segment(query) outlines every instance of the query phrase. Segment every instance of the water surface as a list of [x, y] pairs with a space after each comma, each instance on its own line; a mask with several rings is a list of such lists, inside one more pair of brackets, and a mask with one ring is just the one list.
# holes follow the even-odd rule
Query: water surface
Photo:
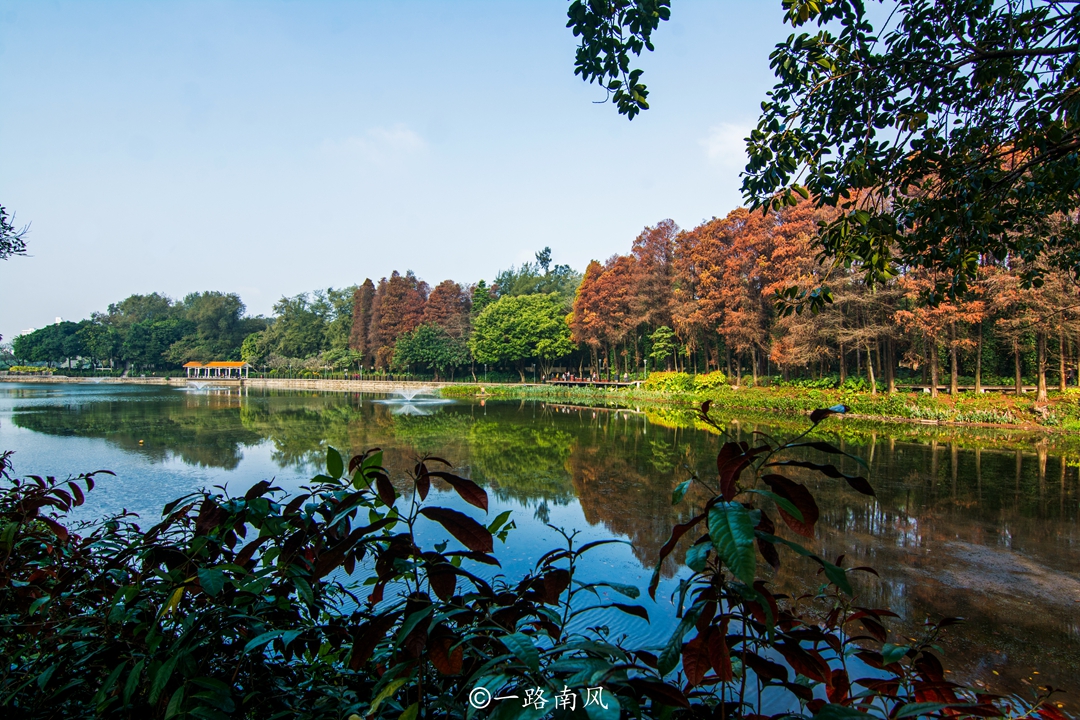
[[[715, 474], [715, 456], [722, 438], [694, 424], [690, 412], [639, 408], [584, 408], [533, 402], [386, 403], [386, 397], [352, 394], [80, 384], [46, 385], [0, 383], [0, 449], [15, 449], [15, 472], [60, 475], [105, 468], [117, 473], [92, 493], [82, 517], [97, 518], [127, 509], [152, 522], [165, 502], [202, 487], [222, 485], [234, 493], [268, 477], [293, 492], [321, 469], [327, 444], [349, 454], [380, 446], [393, 473], [400, 476], [422, 454], [445, 456], [492, 492], [491, 515], [511, 508], [518, 528], [497, 551], [509, 576], [524, 570], [557, 540], [549, 525], [581, 531], [579, 542], [615, 536], [628, 542], [596, 551], [583, 569], [590, 578], [645, 585], [672, 525], [693, 515], [697, 494], [672, 509], [670, 490], [693, 469], [704, 477]], [[968, 620], [945, 635], [946, 662], [957, 681], [1024, 695], [1043, 683], [1080, 693], [1080, 546], [1077, 461], [1041, 438], [998, 433], [869, 428], [838, 420], [826, 437], [866, 460], [878, 498], [862, 497], [839, 482], [792, 473], [813, 488], [822, 512], [813, 549], [830, 558], [845, 554], [849, 565], [873, 565], [881, 576], [859, 581], [859, 604], [890, 607], [901, 615], [899, 630], [911, 636], [927, 617], [961, 616]], [[661, 644], [672, 626], [671, 590], [686, 570], [671, 561], [655, 604], [645, 599], [652, 623], [628, 617], [610, 619], [611, 630], [646, 644]], [[778, 418], [764, 423], [735, 418], [727, 427], [734, 438], [750, 439], [755, 430], [792, 436], [803, 425], [800, 418]], [[808, 565], [791, 558], [773, 580], [779, 588], [807, 590]], [[440, 504], [462, 507], [453, 493], [443, 493]]]

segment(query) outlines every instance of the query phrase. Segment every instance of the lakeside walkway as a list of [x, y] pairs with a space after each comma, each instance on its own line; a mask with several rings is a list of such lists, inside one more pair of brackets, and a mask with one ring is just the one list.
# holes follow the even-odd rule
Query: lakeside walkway
[[393, 393], [399, 391], [409, 391], [432, 390], [459, 385], [461, 383], [418, 381], [314, 379], [260, 378], [231, 379], [219, 378], [190, 379], [183, 377], [89, 377], [2, 375], [0, 382], [46, 384], [76, 383], [81, 384], [123, 384], [160, 385], [178, 387], [200, 387], [214, 388], [239, 387], [310, 390], [345, 392]]

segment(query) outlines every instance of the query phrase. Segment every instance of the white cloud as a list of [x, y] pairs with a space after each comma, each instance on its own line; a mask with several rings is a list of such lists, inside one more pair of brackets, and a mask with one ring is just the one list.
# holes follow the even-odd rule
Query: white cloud
[[707, 157], [712, 164], [724, 167], [744, 167], [747, 161], [745, 138], [749, 135], [751, 130], [750, 126], [727, 123], [721, 123], [710, 128], [708, 136], [698, 141], [704, 149]]
[[324, 143], [324, 150], [334, 155], [356, 156], [374, 163], [382, 163], [400, 160], [423, 153], [427, 147], [426, 141], [417, 133], [403, 124], [399, 123], [389, 127], [374, 127], [367, 130], [362, 135], [349, 137], [341, 141]]

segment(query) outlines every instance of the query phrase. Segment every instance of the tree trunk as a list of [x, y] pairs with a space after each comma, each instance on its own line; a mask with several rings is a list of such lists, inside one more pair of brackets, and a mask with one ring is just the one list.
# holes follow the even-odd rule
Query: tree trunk
[[1019, 340], [1014, 340], [1013, 343], [1014, 365], [1014, 391], [1015, 395], [1019, 396], [1023, 393], [1021, 367], [1021, 361], [1019, 344]]
[[732, 354], [729, 346], [725, 343], [726, 362], [727, 376], [729, 379], [733, 376], [732, 371]]
[[976, 360], [974, 382], [974, 391], [977, 395], [982, 392], [981, 375], [981, 366], [983, 350], [983, 323], [980, 321], [978, 325], [978, 331], [976, 349]]
[[956, 397], [958, 390], [958, 353], [956, 343], [955, 323], [950, 324], [950, 396]]
[[867, 346], [867, 373], [870, 386], [870, 391], [872, 395], [877, 395], [876, 381], [874, 373], [871, 350], [869, 344]]
[[930, 370], [931, 396], [935, 398], [938, 397], [939, 373], [939, 362], [936, 344], [933, 340], [927, 342], [928, 348]]
[[840, 383], [842, 384], [846, 381], [847, 373], [845, 351], [843, 343], [839, 343], [839, 367]]
[[1064, 337], [1063, 329], [1059, 328], [1059, 391], [1064, 393], [1066, 389], [1066, 347]]
[[520, 377], [520, 381], [523, 385], [525, 382], [525, 367], [524, 360], [519, 360], [516, 365]]
[[891, 395], [896, 392], [895, 371], [895, 363], [894, 354], [895, 356], [894, 342], [892, 338], [886, 339], [886, 358], [888, 393]]
[[1037, 333], [1037, 346], [1038, 366], [1037, 389], [1037, 395], [1036, 400], [1041, 402], [1047, 400], [1046, 375], [1046, 367], [1047, 363], [1046, 352], [1046, 332], [1040, 329]]
[[758, 359], [756, 349], [756, 347], [751, 346], [752, 378], [753, 386], [757, 388], [758, 382]]

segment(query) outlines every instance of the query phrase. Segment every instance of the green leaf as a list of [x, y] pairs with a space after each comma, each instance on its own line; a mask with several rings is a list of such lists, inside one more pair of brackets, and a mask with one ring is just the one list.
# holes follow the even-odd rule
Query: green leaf
[[374, 715], [381, 704], [384, 700], [391, 696], [407, 682], [406, 677], [389, 682], [374, 698], [367, 715]]
[[143, 667], [145, 663], [145, 659], [140, 659], [135, 665], [130, 672], [124, 687], [123, 694], [123, 702], [125, 705], [129, 703], [137, 688], [142, 672]]
[[497, 533], [501, 527], [505, 524], [512, 514], [512, 510], [506, 510], [498, 515], [488, 526], [488, 530], [493, 534]]
[[747, 586], [752, 586], [756, 572], [756, 558], [754, 546], [754, 521], [749, 511], [737, 502], [719, 502], [710, 509], [708, 519], [708, 527], [713, 546], [733, 574]]
[[416, 626], [426, 618], [431, 615], [434, 610], [434, 606], [431, 605], [411, 614], [403, 623], [397, 635], [397, 642], [400, 643], [411, 633]]
[[934, 713], [949, 706], [948, 704], [937, 702], [917, 702], [903, 705], [896, 713], [893, 717], [894, 720], [900, 720], [904, 718], [929, 714]]
[[225, 575], [220, 569], [212, 568], [200, 568], [197, 573], [201, 587], [209, 596], [216, 596], [223, 588], [225, 581]]
[[594, 585], [608, 587], [621, 594], [632, 599], [637, 599], [640, 594], [640, 589], [635, 586], [609, 582], [599, 582]]
[[156, 704], [161, 694], [165, 688], [171, 676], [180, 655], [174, 653], [159, 666], [153, 678], [148, 699], [151, 705]]
[[418, 714], [418, 703], [413, 703], [401, 713], [398, 720], [415, 720]]
[[243, 652], [249, 652], [262, 647], [272, 641], [278, 638], [282, 639], [285, 646], [290, 643], [304, 631], [300, 630], [272, 630], [261, 634], [251, 640], [246, 644]]
[[854, 593], [845, 570], [827, 561], [819, 560], [823, 567], [824, 572], [828, 579], [842, 591], [851, 597]]
[[714, 549], [711, 541], [705, 541], [693, 545], [687, 552], [685, 561], [687, 566], [696, 572], [702, 572], [706, 566], [708, 552]]
[[167, 706], [164, 718], [168, 720], [178, 715], [183, 704], [184, 688], [182, 685], [173, 693]]
[[773, 492], [759, 489], [750, 489], [749, 492], [761, 495], [772, 499], [776, 504], [780, 508], [797, 519], [798, 521], [803, 522], [804, 520], [802, 512], [792, 503], [788, 500]]
[[695, 625], [703, 607], [695, 604], [686, 612], [662, 651], [658, 661], [658, 667], [661, 676], [665, 676], [677, 666], [681, 658], [682, 648], [682, 641], [685, 636]]
[[606, 710], [600, 703], [595, 702], [584, 708], [590, 720], [619, 720], [621, 711], [617, 696], [611, 692], [602, 692], [601, 701], [607, 706]]
[[521, 633], [514, 633], [503, 637], [499, 639], [513, 654], [535, 673], [539, 671], [539, 654], [531, 639], [527, 636]]
[[882, 649], [883, 664], [888, 665], [899, 661], [906, 655], [909, 648], [906, 646], [889, 643], [885, 643]]
[[328, 475], [336, 480], [341, 478], [344, 472], [344, 463], [341, 455], [335, 448], [328, 446], [327, 451], [327, 461], [326, 466]]
[[677, 505], [682, 500], [690, 486], [692, 478], [679, 483], [672, 492], [672, 506]]

